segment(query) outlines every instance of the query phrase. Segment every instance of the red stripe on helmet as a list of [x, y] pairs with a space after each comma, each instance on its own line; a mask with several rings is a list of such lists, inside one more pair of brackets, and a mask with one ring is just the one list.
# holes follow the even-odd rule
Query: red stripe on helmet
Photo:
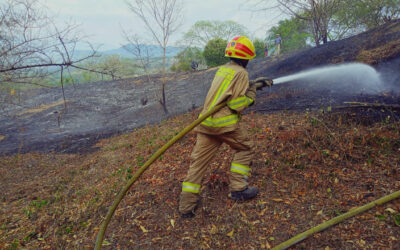
[[235, 51], [235, 53], [238, 57], [239, 56], [247, 58], [247, 56], [245, 54]]
[[233, 40], [237, 40], [242, 36], [238, 36], [232, 39]]
[[249, 49], [248, 47], [243, 44], [239, 43], [237, 43], [235, 47], [235, 49], [241, 50], [242, 51], [250, 55], [250, 56], [254, 56], [254, 52]]

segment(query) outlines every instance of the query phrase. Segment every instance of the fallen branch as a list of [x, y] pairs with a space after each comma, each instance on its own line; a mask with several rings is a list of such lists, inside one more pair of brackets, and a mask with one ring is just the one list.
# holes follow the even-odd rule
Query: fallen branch
[[337, 106], [334, 108], [379, 108], [396, 109], [400, 109], [400, 105], [394, 104], [389, 104], [373, 103], [355, 102], [344, 102], [344, 104], [349, 104], [351, 105], [341, 106]]
[[271, 249], [275, 250], [282, 249], [286, 249], [292, 246], [314, 234], [324, 230], [343, 221], [344, 220], [359, 214], [372, 208], [378, 205], [381, 205], [388, 202], [400, 197], [400, 190], [398, 191], [371, 202], [363, 206], [356, 208], [352, 209], [348, 212], [332, 219], [325, 222], [300, 234], [299, 234], [292, 238], [278, 245]]

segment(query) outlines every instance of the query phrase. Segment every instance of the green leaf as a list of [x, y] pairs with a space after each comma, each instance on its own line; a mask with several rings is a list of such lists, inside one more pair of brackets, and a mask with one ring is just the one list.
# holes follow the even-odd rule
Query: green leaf
[[394, 217], [394, 223], [398, 226], [400, 226], [400, 214], [395, 214]]

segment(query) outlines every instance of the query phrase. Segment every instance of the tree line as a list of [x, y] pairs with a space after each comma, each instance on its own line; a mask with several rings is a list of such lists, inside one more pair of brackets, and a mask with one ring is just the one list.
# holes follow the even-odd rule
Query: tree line
[[[266, 30], [264, 38], [251, 37], [256, 49], [257, 58], [264, 56], [264, 47], [266, 43], [273, 47], [275, 35], [279, 34], [283, 40], [282, 53], [290, 52], [324, 44], [351, 36], [386, 23], [400, 17], [400, 0], [279, 0], [273, 1], [261, 0], [251, 0], [253, 11], [265, 11], [269, 13], [278, 13], [287, 17], [277, 23], [278, 24]], [[190, 71], [190, 61], [199, 61], [209, 67], [221, 65], [227, 61], [224, 57], [223, 51], [228, 41], [235, 35], [248, 35], [248, 28], [232, 21], [198, 21], [182, 38], [187, 48], [175, 57], [176, 61], [172, 68], [173, 71]]]
[[[90, 82], [102, 80], [111, 80], [136, 76], [138, 74], [146, 74], [149, 83], [153, 82], [150, 74], [155, 72], [153, 68], [158, 68], [162, 75], [160, 92], [156, 94], [157, 99], [167, 113], [165, 92], [166, 82], [165, 74], [170, 71], [179, 72], [192, 70], [194, 61], [201, 68], [215, 67], [227, 62], [224, 52], [227, 42], [236, 35], [247, 35], [253, 40], [258, 58], [264, 56], [264, 47], [267, 42], [273, 46], [273, 38], [279, 33], [283, 40], [282, 53], [298, 50], [313, 46], [320, 46], [329, 42], [347, 37], [381, 25], [400, 17], [400, 0], [277, 0], [273, 1], [261, 0], [242, 0], [252, 3], [252, 11], [264, 11], [278, 13], [287, 17], [265, 30], [265, 37], [252, 37], [249, 33], [251, 29], [233, 21], [224, 21], [202, 20], [197, 22], [182, 36], [180, 46], [184, 48], [173, 60], [172, 66], [168, 68], [168, 59], [166, 55], [166, 49], [182, 22], [183, 13], [182, 9], [184, 2], [180, 0], [125, 0], [125, 3], [134, 16], [138, 17], [150, 35], [147, 41], [152, 41], [163, 49], [163, 55], [158, 62], [152, 61], [147, 50], [139, 46], [145, 42], [144, 37], [135, 34], [134, 30], [123, 30], [122, 34], [129, 46], [124, 47], [137, 59], [133, 60], [114, 55], [102, 56], [77, 30], [77, 25], [71, 24], [60, 27], [55, 24], [54, 18], [48, 16], [42, 7], [39, 0], [5, 0], [0, 5], [0, 89], [11, 89], [11, 95], [15, 94], [17, 84], [42, 86], [72, 84], [79, 82]], [[91, 51], [83, 56], [76, 53], [77, 43], [86, 43]]]

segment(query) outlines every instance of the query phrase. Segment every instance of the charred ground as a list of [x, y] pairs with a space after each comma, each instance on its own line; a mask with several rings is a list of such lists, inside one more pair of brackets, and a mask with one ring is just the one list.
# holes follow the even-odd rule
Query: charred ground
[[[166, 90], [169, 114], [165, 114], [155, 96], [158, 92], [161, 75], [152, 76], [153, 83], [148, 83], [145, 77], [123, 80], [71, 86], [66, 87], [67, 109], [63, 106], [61, 90], [57, 88], [26, 91], [18, 94], [19, 106], [4, 106], [0, 122], [0, 155], [35, 151], [44, 152], [87, 152], [98, 139], [130, 131], [148, 124], [154, 124], [174, 115], [181, 114], [201, 106], [216, 70], [212, 70], [168, 75]], [[350, 38], [329, 43], [319, 47], [276, 57], [254, 60], [249, 65], [250, 78], [266, 75], [272, 79], [318, 66], [346, 62], [363, 62], [373, 65], [381, 74], [386, 87], [380, 92], [368, 97], [358, 92], [350, 94], [344, 89], [340, 93], [332, 92], [330, 88], [311, 88], [305, 83], [297, 82], [276, 86], [259, 94], [258, 104], [253, 110], [264, 112], [284, 110], [317, 110], [321, 107], [343, 105], [343, 101], [362, 101], [366, 98], [375, 102], [386, 103], [398, 103], [400, 56], [400, 21], [395, 21], [387, 25]], [[343, 84], [350, 89], [352, 82]], [[144, 106], [142, 99], [148, 100]]]

